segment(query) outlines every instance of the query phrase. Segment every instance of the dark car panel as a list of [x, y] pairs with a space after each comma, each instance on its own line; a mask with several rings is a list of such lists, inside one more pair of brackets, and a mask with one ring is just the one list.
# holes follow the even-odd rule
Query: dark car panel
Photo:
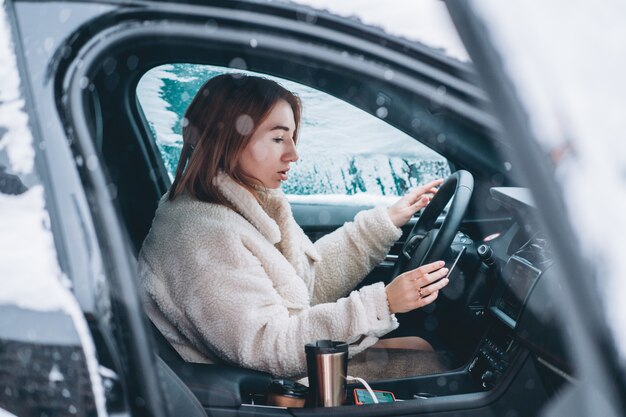
[[[559, 250], [548, 236], [542, 215], [525, 188], [512, 187], [521, 181], [501, 152], [508, 149], [497, 117], [470, 64], [458, 62], [426, 47], [391, 35], [362, 23], [287, 2], [210, 1], [120, 1], [100, 2], [8, 1], [5, 6], [10, 19], [26, 101], [59, 262], [84, 315], [102, 374], [103, 393], [108, 414], [142, 416], [214, 415], [299, 416], [451, 415], [474, 416], [537, 415], [579, 381], [581, 368], [566, 341], [572, 339], [559, 300], [568, 266], [558, 262]], [[332, 409], [267, 407], [267, 395], [272, 375], [226, 363], [198, 364], [185, 362], [146, 318], [140, 300], [136, 256], [149, 229], [158, 203], [171, 182], [135, 90], [146, 71], [165, 63], [196, 63], [231, 67], [244, 61], [245, 69], [279, 77], [321, 90], [375, 116], [377, 96], [384, 95], [389, 112], [385, 121], [444, 156], [454, 169], [470, 170], [477, 184], [468, 210], [446, 256], [451, 259], [463, 248], [466, 252], [448, 286], [432, 306], [399, 316], [400, 328], [386, 337], [419, 335], [429, 340], [449, 360], [446, 372], [371, 382], [372, 388], [393, 391], [399, 402], [366, 406], [348, 404]], [[97, 415], [79, 333], [67, 313], [34, 311], [11, 305], [0, 305], [0, 406], [18, 415]], [[324, 204], [292, 203], [295, 219], [313, 241], [343, 225], [368, 205]], [[386, 259], [360, 284], [392, 281], [395, 264], [417, 217], [404, 227], [403, 234]], [[55, 362], [65, 378], [49, 380]]]
[[[46, 414], [51, 415], [61, 415], [68, 412], [79, 415], [96, 415], [96, 402], [87, 363], [88, 359], [83, 349], [83, 344], [72, 316], [64, 311], [35, 311], [14, 306], [1, 305], [0, 310], [0, 384], [3, 388], [0, 392], [0, 406], [20, 416], [26, 416]], [[21, 323], [17, 328], [15, 323]]]

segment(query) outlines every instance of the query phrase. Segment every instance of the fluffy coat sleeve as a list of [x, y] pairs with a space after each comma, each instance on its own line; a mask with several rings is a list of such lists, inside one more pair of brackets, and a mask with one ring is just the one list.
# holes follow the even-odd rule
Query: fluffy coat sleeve
[[400, 238], [402, 231], [393, 224], [385, 207], [379, 207], [374, 209], [360, 212], [353, 222], [348, 222], [338, 229], [315, 242], [315, 246], [320, 256], [320, 260], [315, 264], [315, 285], [312, 303], [315, 304], [334, 301], [343, 296], [359, 282], [377, 265], [383, 260], [393, 243]]

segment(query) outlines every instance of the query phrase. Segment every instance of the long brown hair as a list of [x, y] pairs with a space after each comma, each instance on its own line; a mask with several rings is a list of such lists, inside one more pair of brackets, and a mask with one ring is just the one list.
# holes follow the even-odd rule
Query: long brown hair
[[199, 90], [186, 112], [183, 121], [183, 145], [174, 180], [169, 191], [169, 200], [173, 200], [185, 191], [200, 201], [229, 205], [212, 182], [219, 172], [223, 171], [249, 190], [254, 188], [253, 179], [246, 176], [238, 166], [238, 158], [256, 129], [264, 120], [278, 101], [285, 100], [292, 108], [296, 127], [293, 136], [296, 142], [301, 115], [301, 103], [299, 97], [273, 81], [264, 78], [239, 74], [222, 74], [207, 81]]

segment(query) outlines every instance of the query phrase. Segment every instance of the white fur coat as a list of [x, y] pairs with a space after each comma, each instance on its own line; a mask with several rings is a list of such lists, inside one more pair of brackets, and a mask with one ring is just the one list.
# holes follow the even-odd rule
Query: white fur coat
[[384, 257], [401, 232], [391, 221], [385, 208], [377, 208], [359, 213], [354, 220], [313, 244], [294, 220], [289, 203], [280, 189], [262, 193], [259, 203], [252, 194], [223, 173], [215, 181], [220, 190], [238, 211], [220, 205], [200, 202], [182, 194], [173, 201], [162, 199], [139, 257], [139, 273], [145, 289], [145, 305], [149, 317], [185, 360], [193, 362], [214, 362], [216, 358], [283, 377], [298, 376], [306, 372], [304, 344], [320, 339], [342, 340], [351, 343], [350, 355], [357, 353], [376, 343], [377, 338], [398, 327], [394, 315], [390, 314], [383, 284], [377, 283], [349, 293]]

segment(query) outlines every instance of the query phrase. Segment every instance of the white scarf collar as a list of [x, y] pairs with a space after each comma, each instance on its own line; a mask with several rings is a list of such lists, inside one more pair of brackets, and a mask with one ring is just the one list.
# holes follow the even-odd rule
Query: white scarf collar
[[[272, 218], [260, 204], [252, 193], [244, 187], [239, 184], [228, 175], [221, 171], [214, 179], [214, 183], [225, 198], [234, 206], [235, 210], [250, 222], [262, 234], [273, 244], [278, 243], [281, 239], [281, 232], [276, 220]], [[266, 191], [261, 191], [258, 195], [272, 195], [271, 197], [279, 200], [283, 199], [288, 204], [284, 195], [281, 190], [270, 190]]]
[[294, 266], [300, 263], [301, 249], [305, 251], [313, 261], [319, 260], [319, 253], [294, 220], [291, 211], [291, 207], [284, 193], [279, 189], [260, 190], [258, 194], [259, 200], [248, 190], [236, 182], [227, 174], [220, 172], [213, 182], [225, 198], [233, 205], [237, 212], [249, 221], [269, 242], [278, 247]]

